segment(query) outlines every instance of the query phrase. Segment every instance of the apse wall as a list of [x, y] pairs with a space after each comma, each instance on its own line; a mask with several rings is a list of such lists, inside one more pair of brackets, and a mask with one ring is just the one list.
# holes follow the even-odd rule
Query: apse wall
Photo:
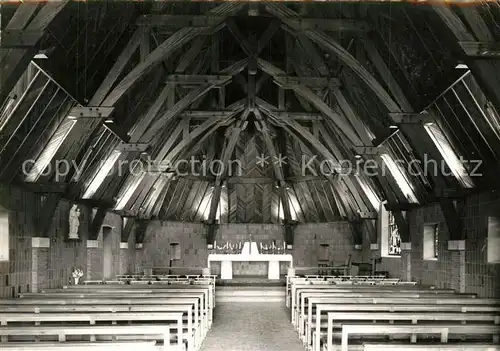
[[[202, 224], [182, 222], [170, 222], [154, 221], [148, 227], [144, 241], [143, 248], [137, 251], [138, 270], [154, 267], [167, 270], [173, 257], [173, 248], [170, 244], [179, 244], [181, 252], [180, 259], [172, 262], [173, 267], [187, 267], [194, 272], [201, 272], [201, 269], [207, 265], [208, 251], [206, 247], [205, 228]], [[352, 252], [354, 247], [353, 237], [349, 222], [343, 222], [299, 224], [295, 229], [295, 240], [292, 251], [295, 266], [308, 267], [317, 267], [320, 254], [339, 265], [346, 263], [349, 257], [349, 252], [353, 254], [352, 260], [359, 263], [362, 259], [363, 251]], [[227, 242], [234, 244], [251, 240], [269, 245], [274, 239], [277, 245], [283, 245], [284, 230], [282, 225], [274, 224], [248, 224], [232, 223], [230, 224], [221, 224], [215, 236], [216, 246], [222, 246]], [[234, 265], [233, 275], [265, 275], [267, 271], [267, 263], [239, 263]], [[220, 272], [220, 264], [214, 263], [211, 268], [215, 275]], [[283, 263], [281, 269], [282, 274], [286, 273], [287, 264]]]

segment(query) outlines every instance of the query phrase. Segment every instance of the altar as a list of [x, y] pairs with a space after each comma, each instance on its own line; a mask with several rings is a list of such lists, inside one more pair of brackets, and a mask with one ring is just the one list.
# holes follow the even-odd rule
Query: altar
[[268, 279], [275, 280], [280, 279], [280, 262], [289, 262], [291, 269], [293, 266], [293, 258], [291, 254], [260, 254], [257, 247], [257, 243], [253, 242], [248, 242], [244, 244], [241, 254], [208, 254], [208, 267], [210, 271], [211, 262], [221, 262], [221, 279], [229, 280], [233, 278], [233, 262], [268, 262]]

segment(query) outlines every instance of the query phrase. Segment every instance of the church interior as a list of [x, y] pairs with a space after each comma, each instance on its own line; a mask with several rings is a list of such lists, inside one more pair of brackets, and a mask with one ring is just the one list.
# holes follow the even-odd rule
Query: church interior
[[0, 1], [0, 350], [150, 350], [205, 351], [500, 350], [500, 2], [483, 0], [390, 1], [113, 1]]

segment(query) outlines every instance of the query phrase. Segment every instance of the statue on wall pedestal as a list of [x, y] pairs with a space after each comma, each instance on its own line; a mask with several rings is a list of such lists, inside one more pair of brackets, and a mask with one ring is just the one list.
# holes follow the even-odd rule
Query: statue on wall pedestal
[[74, 285], [78, 285], [79, 284], [79, 280], [83, 275], [83, 270], [75, 268], [72, 273], [72, 277], [74, 278]]
[[69, 213], [69, 234], [68, 238], [71, 239], [79, 239], [78, 231], [80, 224], [79, 218], [80, 216], [80, 210], [77, 205], [73, 205]]

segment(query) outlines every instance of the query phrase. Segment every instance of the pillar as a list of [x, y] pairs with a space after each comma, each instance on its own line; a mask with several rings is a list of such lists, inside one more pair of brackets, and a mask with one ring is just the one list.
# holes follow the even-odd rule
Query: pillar
[[402, 242], [401, 245], [401, 250], [402, 270], [402, 274], [401, 279], [404, 281], [412, 281], [411, 260], [411, 242]]
[[461, 293], [466, 293], [466, 282], [465, 255], [465, 240], [449, 240], [448, 243], [448, 251], [450, 251], [451, 259], [451, 271], [452, 275], [451, 280], [451, 288]]
[[32, 237], [31, 243], [32, 249], [32, 261], [31, 292], [40, 292], [44, 288], [43, 284], [48, 284], [49, 280], [48, 272], [49, 268], [50, 239], [46, 237]]
[[87, 258], [87, 262], [86, 271], [83, 276], [86, 277], [86, 280], [98, 280], [102, 279], [103, 266], [102, 255], [102, 249], [99, 244], [99, 240], [86, 240]]

